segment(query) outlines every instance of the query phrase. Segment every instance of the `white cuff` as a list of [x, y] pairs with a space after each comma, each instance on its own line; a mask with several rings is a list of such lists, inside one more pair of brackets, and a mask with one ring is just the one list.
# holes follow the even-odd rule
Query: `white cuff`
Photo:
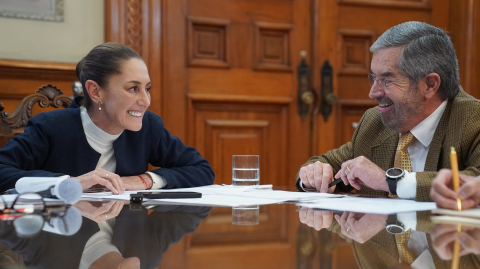
[[398, 213], [397, 216], [397, 220], [403, 224], [406, 231], [410, 230], [408, 229], [415, 230], [416, 230], [417, 218], [416, 212], [408, 212], [404, 213]]
[[416, 177], [416, 172], [412, 172], [410, 173], [404, 170], [405, 174], [405, 175], [402, 179], [397, 182], [397, 189], [396, 191], [399, 198], [404, 199], [414, 199], [416, 195], [416, 184], [417, 186]]
[[150, 172], [146, 172], [152, 179], [153, 180], [153, 184], [151, 188], [152, 190], [157, 189], [163, 188], [167, 183], [165, 179], [161, 176], [157, 174]]

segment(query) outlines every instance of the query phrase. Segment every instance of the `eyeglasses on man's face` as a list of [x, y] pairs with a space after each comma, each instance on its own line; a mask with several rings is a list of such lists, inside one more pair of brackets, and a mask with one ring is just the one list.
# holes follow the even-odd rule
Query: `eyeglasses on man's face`
[[383, 90], [384, 90], [390, 86], [392, 82], [398, 81], [400, 79], [385, 79], [387, 78], [377, 79], [373, 74], [369, 74], [368, 77], [370, 84], [371, 87], [375, 86], [373, 85], [377, 85]]

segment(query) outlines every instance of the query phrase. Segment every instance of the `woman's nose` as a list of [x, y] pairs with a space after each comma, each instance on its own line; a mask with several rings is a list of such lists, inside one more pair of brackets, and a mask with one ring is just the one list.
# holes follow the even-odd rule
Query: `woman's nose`
[[142, 91], [142, 95], [140, 99], [139, 100], [139, 105], [142, 105], [146, 107], [147, 109], [150, 105], [150, 103], [151, 101], [149, 92], [147, 90], [143, 90], [145, 91]]

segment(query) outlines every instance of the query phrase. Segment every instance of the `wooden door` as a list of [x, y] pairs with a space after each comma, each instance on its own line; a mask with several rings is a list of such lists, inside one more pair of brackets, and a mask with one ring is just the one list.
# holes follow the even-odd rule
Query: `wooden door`
[[[296, 69], [301, 60], [300, 51], [311, 49], [310, 14], [310, 1], [300, 0], [174, 0], [164, 2], [164, 38], [165, 57], [163, 90], [168, 103], [163, 103], [162, 115], [172, 132], [180, 135], [190, 145], [194, 146], [209, 160], [216, 175], [215, 184], [232, 184], [232, 155], [245, 154], [260, 155], [260, 183], [278, 186], [291, 185], [299, 165], [309, 157], [309, 118], [302, 120], [297, 111], [297, 82]], [[232, 226], [232, 208], [213, 208], [209, 217], [194, 234], [188, 237], [182, 248], [185, 261], [184, 268], [224, 268], [227, 263], [229, 268], [291, 268], [295, 266], [295, 228], [298, 216], [290, 216], [285, 206], [274, 207], [260, 207], [260, 224], [252, 226]], [[175, 259], [171, 253], [165, 260], [165, 269], [169, 258]]]
[[[300, 51], [307, 51], [307, 63], [311, 65], [312, 36], [311, 0], [166, 0], [160, 1], [106, 0], [107, 41], [123, 42], [141, 53], [147, 63], [152, 81], [152, 104], [150, 109], [160, 115], [171, 133], [181, 138], [185, 143], [198, 149], [210, 163], [216, 175], [215, 184], [232, 184], [232, 155], [260, 154], [260, 183], [278, 186], [293, 186], [295, 175], [300, 165], [310, 157], [310, 117], [301, 118], [297, 111], [297, 67], [301, 61]], [[165, 255], [161, 268], [225, 268], [226, 260], [238, 262], [227, 262], [231, 268], [295, 268], [297, 216], [287, 212], [285, 205], [275, 207], [260, 207], [260, 224], [252, 226], [232, 226], [232, 208], [214, 208], [207, 219], [193, 235], [187, 237]]]

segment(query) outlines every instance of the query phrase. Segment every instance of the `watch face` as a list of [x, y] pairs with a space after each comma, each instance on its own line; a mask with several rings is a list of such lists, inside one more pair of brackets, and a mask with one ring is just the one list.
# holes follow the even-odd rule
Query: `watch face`
[[386, 228], [387, 232], [391, 233], [392, 234], [401, 234], [405, 231], [404, 230], [401, 226], [393, 225], [388, 225]]
[[391, 177], [395, 177], [400, 176], [403, 172], [403, 170], [398, 168], [393, 168], [388, 170], [388, 175]]

